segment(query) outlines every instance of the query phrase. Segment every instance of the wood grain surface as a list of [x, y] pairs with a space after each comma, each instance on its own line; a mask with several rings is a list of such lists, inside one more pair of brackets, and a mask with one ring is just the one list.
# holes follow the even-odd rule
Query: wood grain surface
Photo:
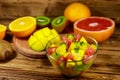
[[[116, 27], [115, 31], [111, 37], [107, 40], [102, 43], [99, 44], [99, 49], [97, 53], [98, 54], [96, 59], [91, 68], [89, 69], [80, 76], [77, 77], [72, 79], [69, 79], [63, 76], [56, 70], [53, 67], [47, 58], [40, 58], [38, 59], [34, 58], [30, 58], [20, 54], [20, 53], [16, 51], [13, 53], [17, 55], [15, 56], [11, 59], [6, 60], [2, 62], [0, 62], [0, 80], [120, 80], [120, 36], [119, 38], [120, 32], [119, 33], [120, 27]], [[8, 35], [8, 36], [4, 39], [9, 40], [6, 38], [13, 37]], [[13, 45], [13, 43], [10, 44]]]
[[35, 16], [35, 17], [38, 16], [43, 15], [51, 17], [51, 19], [53, 18], [64, 14], [64, 10], [70, 3], [78, 1], [79, 2], [81, 2], [87, 5], [90, 9], [92, 13], [92, 16], [103, 16], [111, 18], [115, 20], [117, 22], [115, 23], [120, 23], [120, 7], [119, 9], [120, 5], [120, 0], [42, 0], [44, 1], [40, 0], [0, 0], [0, 23], [2, 23], [6, 25], [7, 26], [8, 26], [10, 21], [15, 19], [19, 17], [28, 15]]
[[[51, 19], [57, 16], [63, 15], [64, 10], [67, 5], [75, 1], [79, 1], [89, 6], [92, 12], [92, 15], [97, 16], [105, 16], [111, 18], [116, 21], [116, 26], [115, 31], [111, 37], [107, 40], [102, 43], [99, 44], [99, 49], [97, 53], [98, 54], [96, 59], [91, 68], [89, 69], [80, 76], [77, 77], [72, 79], [69, 79], [63, 76], [57, 71], [52, 66], [47, 58], [40, 58], [38, 59], [34, 58], [30, 58], [20, 54], [18, 51], [14, 51], [15, 56], [10, 59], [0, 62], [0, 80], [120, 80], [120, 0], [0, 0], [0, 24], [3, 24], [7, 26], [8, 27], [9, 23], [13, 20], [19, 17], [28, 15], [36, 17], [36, 16], [41, 15], [49, 16]], [[7, 29], [7, 34], [5, 38], [7, 41], [11, 42], [11, 45], [13, 45], [12, 40], [13, 36], [9, 30], [10, 29]], [[71, 25], [65, 29], [63, 33], [66, 33], [73, 32]]]
[[[38, 59], [26, 57], [22, 55], [17, 52], [15, 52], [16, 56], [12, 59], [4, 61], [5, 62], [0, 62], [0, 80], [33, 80], [68, 80], [68, 79], [60, 75], [60, 73], [54, 69], [47, 58]], [[119, 40], [120, 42], [120, 38], [115, 36], [115, 33], [110, 39], [100, 44], [99, 45], [99, 49], [97, 53], [98, 54], [96, 59], [95, 60], [95, 61], [91, 68], [89, 69], [80, 76], [79, 76], [73, 79], [78, 80], [119, 80], [120, 78], [120, 45]], [[116, 39], [117, 38], [119, 39]]]
[[38, 52], [40, 51], [35, 51], [30, 48], [28, 44], [28, 38], [18, 38], [14, 36], [13, 39], [12, 44], [13, 42], [13, 46], [15, 50], [16, 51], [25, 56], [33, 58], [42, 58], [46, 57], [46, 52], [44, 51]]

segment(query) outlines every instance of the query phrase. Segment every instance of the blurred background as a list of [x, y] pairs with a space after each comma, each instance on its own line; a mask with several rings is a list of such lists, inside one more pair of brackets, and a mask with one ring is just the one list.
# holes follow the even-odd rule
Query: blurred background
[[87, 5], [91, 10], [92, 14], [92, 16], [103, 16], [111, 18], [114, 20], [115, 20], [116, 24], [119, 24], [120, 22], [120, 0], [0, 0], [0, 23], [6, 25], [7, 27], [9, 23], [16, 18], [23, 16], [28, 16], [28, 15], [36, 17], [36, 16], [40, 16], [42, 15], [47, 16], [51, 18], [53, 18], [57, 16], [63, 15], [65, 7], [71, 3], [74, 2], [78, 1], [83, 3]]

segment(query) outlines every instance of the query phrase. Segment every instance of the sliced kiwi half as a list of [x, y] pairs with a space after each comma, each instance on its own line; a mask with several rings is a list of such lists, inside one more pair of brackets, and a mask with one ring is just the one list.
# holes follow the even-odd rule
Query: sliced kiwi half
[[36, 17], [37, 25], [40, 26], [42, 28], [43, 27], [47, 27], [50, 22], [51, 21], [49, 17], [43, 16], [38, 16]]
[[51, 23], [53, 29], [54, 28], [55, 29], [60, 33], [63, 31], [67, 24], [67, 21], [65, 17], [64, 16], [61, 16], [54, 18]]

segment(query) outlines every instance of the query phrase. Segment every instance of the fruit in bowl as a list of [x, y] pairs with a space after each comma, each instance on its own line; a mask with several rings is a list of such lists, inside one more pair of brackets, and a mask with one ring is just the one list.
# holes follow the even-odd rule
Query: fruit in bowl
[[104, 41], [108, 39], [112, 34], [114, 32], [115, 26], [115, 22], [111, 19], [104, 17], [90, 17], [86, 18], [77, 20], [74, 24], [74, 33], [78, 33], [85, 36], [90, 36], [96, 39], [99, 43]]
[[[69, 77], [73, 77], [77, 76], [81, 73], [86, 70], [92, 65], [93, 61], [95, 58], [98, 48], [98, 44], [96, 40], [91, 37], [86, 36], [86, 38], [84, 35], [84, 37], [79, 34], [67, 34], [63, 35], [53, 38], [53, 39], [49, 41], [46, 47], [47, 56], [50, 61], [54, 67], [58, 70], [64, 75]], [[59, 41], [58, 39], [57, 40], [55, 43], [56, 38], [60, 37], [59, 38]]]

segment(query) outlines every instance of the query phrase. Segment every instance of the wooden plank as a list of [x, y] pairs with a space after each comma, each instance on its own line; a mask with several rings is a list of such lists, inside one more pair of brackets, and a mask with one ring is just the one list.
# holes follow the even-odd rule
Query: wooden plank
[[31, 16], [35, 16], [44, 15], [45, 13], [45, 12], [47, 5], [43, 4], [2, 4], [1, 7], [1, 11], [0, 18], [3, 19], [14, 19], [21, 16], [26, 16], [30, 15]]
[[66, 78], [62, 76], [58, 73], [59, 74], [52, 74], [54, 73], [48, 74], [46, 72], [46, 74], [39, 72], [35, 72], [23, 71], [17, 70], [19, 71], [16, 70], [12, 71], [14, 70], [9, 70], [1, 69], [3, 70], [0, 69], [2, 73], [0, 73], [0, 79], [2, 80], [6, 79], [4, 80], [17, 80], [15, 79], [20, 80], [52, 80], [50, 79], [55, 80], [119, 80], [120, 78], [120, 76], [119, 75], [111, 74], [99, 73], [95, 72], [97, 73], [87, 71], [81, 76], [71, 79]]
[[[39, 72], [40, 71], [44, 73], [46, 72], [47, 73], [53, 73], [51, 72], [59, 73], [55, 71], [53, 67], [50, 63], [47, 58], [43, 59], [39, 59], [29, 58], [19, 54], [17, 54], [15, 58], [12, 60], [8, 62], [0, 62], [0, 68], [7, 69], [22, 70], [37, 71]], [[120, 74], [119, 72], [120, 68], [119, 69], [120, 65], [120, 61], [119, 59], [120, 55], [118, 51], [113, 51], [115, 52], [111, 51], [104, 50], [100, 50], [99, 49], [98, 54], [97, 58], [96, 58], [94, 63], [91, 69], [93, 73], [94, 72], [97, 72], [95, 71], [106, 73], [106, 72], [111, 73], [113, 73]], [[117, 72], [119, 73], [116, 73]]]
[[[9, 23], [13, 20], [19, 17], [28, 15], [32, 16], [45, 15], [50, 17], [51, 19], [57, 16], [62, 15], [66, 6], [75, 1], [79, 1], [82, 2], [90, 7], [91, 10], [93, 15], [104, 16], [110, 17], [111, 18], [115, 20], [117, 24], [114, 32], [110, 38], [102, 43], [99, 44], [99, 49], [97, 53], [98, 54], [92, 67], [80, 76], [72, 79], [75, 80], [120, 80], [120, 59], [119, 61], [120, 55], [120, 36], [119, 38], [120, 32], [120, 17], [119, 15], [120, 11], [119, 7], [120, 3], [120, 0], [43, 0], [0, 0], [0, 24], [3, 24], [7, 26], [8, 28]], [[1, 62], [0, 63], [0, 80], [45, 80], [45, 79], [48, 80], [50, 79], [55, 80], [64, 80], [68, 79], [62, 76], [61, 76], [59, 72], [55, 70], [47, 58], [39, 59], [37, 59], [26, 57], [22, 55], [17, 52], [13, 52], [16, 56], [12, 59]], [[9, 30], [8, 29], [7, 34], [5, 40], [12, 42], [12, 36]], [[69, 26], [65, 29], [64, 33], [73, 32], [73, 26]]]
[[[96, 0], [92, 1], [88, 0], [74, 0], [76, 1], [72, 0], [62, 1], [63, 0], [57, 1], [59, 0], [51, 0], [53, 1], [45, 0], [46, 1], [37, 0], [33, 1], [35, 0], [27, 1], [21, 0], [17, 1], [19, 0], [13, 0], [13, 3], [12, 0], [10, 4], [10, 0], [7, 3], [7, 0], [6, 1], [2, 1], [0, 2], [1, 6], [0, 6], [2, 11], [0, 12], [2, 12], [0, 16], [2, 18], [7, 18], [23, 16], [28, 15], [35, 16], [39, 15], [54, 16], [56, 17], [57, 16], [63, 15], [65, 7], [71, 3], [77, 1], [81, 2], [85, 4], [91, 9], [93, 17], [94, 16], [104, 16], [112, 18], [115, 18], [116, 22], [119, 22], [120, 20], [120, 15], [119, 17], [120, 10], [119, 6], [120, 2], [119, 0], [115, 1], [109, 0], [111, 1], [105, 0], [99, 0], [101, 1]], [[102, 7], [101, 5], [102, 3]], [[14, 2], [15, 1], [17, 2]]]
[[[65, 80], [66, 78], [62, 76], [61, 76], [59, 72], [55, 70], [48, 60], [47, 58], [43, 59], [35, 59], [26, 57], [19, 54], [17, 54], [17, 56], [12, 60], [8, 62], [0, 63], [0, 78], [5, 78], [11, 80], [15, 79], [19, 80], [24, 79], [28, 79], [26, 80], [32, 79], [36, 80], [37, 79], [56, 79], [60, 80], [61, 79]], [[103, 50], [99, 50], [97, 58], [96, 58], [94, 63], [91, 68], [86, 71], [86, 72], [82, 74], [83, 75], [76, 78], [74, 79], [79, 79], [79, 78], [87, 80], [87, 79], [92, 80], [97, 80], [95, 79], [104, 80], [112, 80], [112, 79], [116, 80], [120, 79], [120, 70], [119, 66], [120, 68], [120, 63], [119, 59], [120, 55], [119, 52]]]
[[1, 0], [0, 3], [45, 3], [49, 2], [49, 0]]

